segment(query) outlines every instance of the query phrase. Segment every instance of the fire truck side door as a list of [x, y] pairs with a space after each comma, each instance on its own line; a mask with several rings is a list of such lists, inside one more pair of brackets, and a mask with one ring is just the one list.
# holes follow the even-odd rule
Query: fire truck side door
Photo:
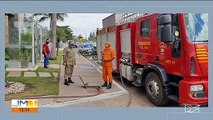
[[[157, 29], [157, 33], [156, 34], [158, 42], [158, 47], [156, 47], [156, 55], [158, 55], [160, 59], [159, 62], [159, 64], [163, 65], [168, 72], [172, 74], [180, 75], [181, 76], [182, 71], [181, 73], [182, 67], [178, 65], [181, 63], [181, 51], [180, 53], [181, 47], [181, 39], [179, 36], [179, 30], [178, 15], [176, 14], [163, 14], [159, 16], [158, 16], [156, 20], [157, 26], [156, 24]], [[180, 67], [177, 67], [178, 66]]]

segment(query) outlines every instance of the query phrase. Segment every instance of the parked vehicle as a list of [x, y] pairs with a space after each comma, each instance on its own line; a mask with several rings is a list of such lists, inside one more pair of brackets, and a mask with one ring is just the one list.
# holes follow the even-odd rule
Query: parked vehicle
[[92, 43], [85, 43], [89, 45], [90, 49], [94, 49], [92, 48], [94, 47]]
[[79, 51], [83, 56], [93, 55], [91, 54], [93, 53], [91, 44], [85, 43], [87, 44], [83, 44], [81, 48], [80, 47]]
[[97, 47], [95, 45], [92, 50], [93, 51], [92, 56], [93, 60], [98, 60], [97, 51]]
[[74, 42], [73, 48], [78, 48], [78, 45], [75, 43]]
[[109, 41], [114, 49], [116, 50], [116, 58], [113, 62], [113, 66], [114, 72], [122, 75], [127, 80], [137, 87], [144, 85], [148, 99], [156, 105], [163, 105], [167, 104], [169, 100], [175, 101], [182, 105], [186, 104], [201, 105], [208, 105], [208, 14], [196, 13], [191, 14], [189, 13], [185, 14], [179, 13], [177, 14], [148, 14], [139, 18], [134, 22], [130, 22], [125, 24], [97, 30], [97, 41], [98, 59], [100, 62], [101, 56], [101, 51], [103, 50], [105, 41]]

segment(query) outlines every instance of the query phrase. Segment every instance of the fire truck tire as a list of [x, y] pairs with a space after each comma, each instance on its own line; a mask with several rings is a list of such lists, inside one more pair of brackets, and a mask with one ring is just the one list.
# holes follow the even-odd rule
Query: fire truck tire
[[149, 72], [146, 77], [145, 82], [145, 87], [146, 93], [148, 97], [149, 100], [154, 104], [158, 106], [164, 105], [168, 103], [168, 99], [166, 97], [164, 92], [163, 87], [161, 80], [159, 76], [156, 72]]

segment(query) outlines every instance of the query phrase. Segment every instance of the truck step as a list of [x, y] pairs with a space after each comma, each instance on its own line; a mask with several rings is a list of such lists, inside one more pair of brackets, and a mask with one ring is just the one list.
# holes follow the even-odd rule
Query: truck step
[[169, 99], [173, 101], [178, 102], [179, 98], [175, 95], [169, 95], [168, 98]]
[[170, 82], [169, 84], [176, 87], [180, 87], [178, 86], [180, 85], [174, 82]]
[[141, 83], [136, 82], [138, 81], [133, 81], [135, 82], [132, 82], [132, 84], [138, 87], [141, 87], [142, 86]]

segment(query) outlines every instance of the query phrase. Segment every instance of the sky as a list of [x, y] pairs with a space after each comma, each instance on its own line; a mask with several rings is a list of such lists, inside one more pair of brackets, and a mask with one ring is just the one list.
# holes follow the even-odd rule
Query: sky
[[[63, 22], [58, 21], [57, 24], [57, 25], [62, 26], [66, 26], [64, 25], [70, 26], [70, 27], [73, 31], [74, 35], [78, 36], [79, 35], [81, 34], [84, 38], [89, 36], [90, 32], [96, 32], [97, 28], [102, 28], [102, 19], [112, 14], [110, 13], [98, 13], [100, 14], [94, 13], [71, 13], [73, 14], [68, 14], [68, 15]], [[41, 25], [49, 28], [50, 19], [40, 23]]]

